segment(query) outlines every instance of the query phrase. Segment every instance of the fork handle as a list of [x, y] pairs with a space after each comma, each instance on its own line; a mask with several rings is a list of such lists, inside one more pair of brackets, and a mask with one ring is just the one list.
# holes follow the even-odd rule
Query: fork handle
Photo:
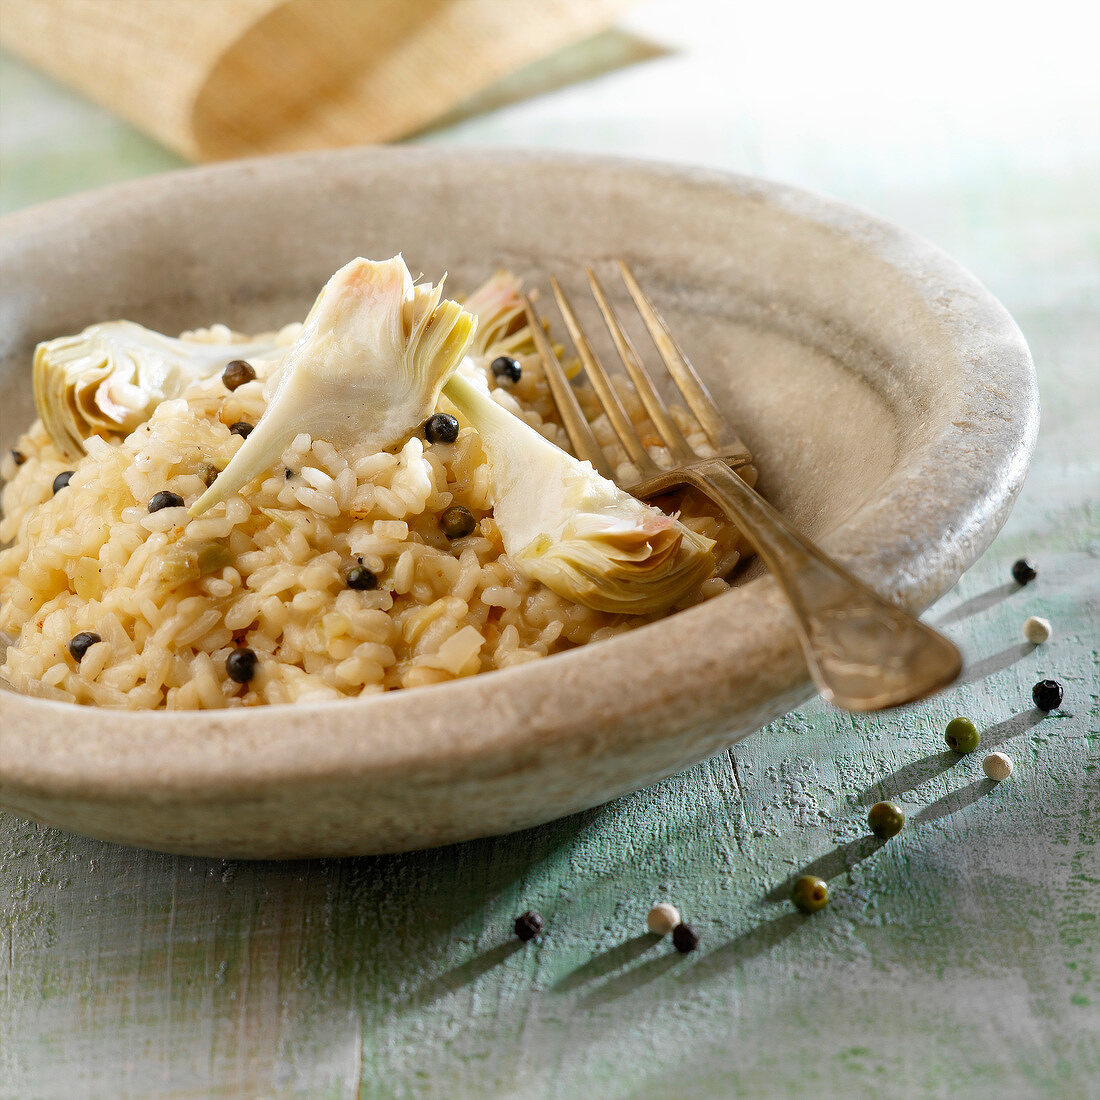
[[681, 471], [685, 479], [716, 502], [749, 539], [788, 598], [794, 613], [800, 639], [812, 678], [824, 697], [840, 708], [853, 711], [872, 711], [907, 703], [936, 692], [953, 682], [962, 668], [961, 654], [950, 640], [873, 591], [804, 537], [721, 461], [701, 462]]

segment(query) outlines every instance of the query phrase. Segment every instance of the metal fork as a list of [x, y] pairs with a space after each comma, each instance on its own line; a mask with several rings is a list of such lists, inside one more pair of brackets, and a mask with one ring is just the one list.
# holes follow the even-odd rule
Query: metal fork
[[[745, 482], [755, 480], [751, 454], [728, 422], [630, 269], [620, 261], [619, 267], [628, 290], [671, 377], [717, 454], [713, 457], [698, 455], [677, 425], [590, 266], [586, 270], [591, 289], [622, 363], [675, 465], [664, 470], [649, 455], [557, 280], [550, 279], [559, 309], [593, 390], [640, 478], [621, 487], [643, 500], [688, 485], [708, 496], [749, 540], [789, 599], [811, 677], [827, 700], [848, 711], [872, 711], [913, 701], [945, 688], [958, 676], [963, 660], [952, 642], [857, 579], [792, 526]], [[528, 296], [523, 301], [554, 400], [576, 454], [610, 480], [617, 479], [591, 429]]]

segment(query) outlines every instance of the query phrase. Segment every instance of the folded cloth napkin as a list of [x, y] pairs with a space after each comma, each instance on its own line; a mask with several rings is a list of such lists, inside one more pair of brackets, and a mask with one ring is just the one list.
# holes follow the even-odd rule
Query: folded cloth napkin
[[0, 41], [17, 55], [121, 115], [188, 159], [199, 160], [392, 140], [415, 131], [513, 71], [611, 25], [636, 0], [3, 0]]

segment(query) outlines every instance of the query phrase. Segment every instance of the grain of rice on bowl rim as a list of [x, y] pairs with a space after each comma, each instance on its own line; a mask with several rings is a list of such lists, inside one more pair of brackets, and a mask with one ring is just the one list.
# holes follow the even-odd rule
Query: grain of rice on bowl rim
[[[393, 452], [343, 447], [299, 433], [276, 466], [228, 500], [224, 509], [189, 518], [185, 507], [148, 508], [157, 493], [175, 493], [190, 505], [245, 442], [229, 426], [260, 421], [270, 397], [278, 360], [253, 361], [258, 377], [229, 391], [218, 375], [192, 385], [178, 398], [163, 401], [130, 435], [87, 439], [85, 456], [66, 460], [37, 420], [0, 460], [4, 485], [0, 502], [0, 630], [10, 641], [0, 673], [16, 690], [77, 703], [132, 709], [194, 709], [341, 699], [430, 684], [513, 666], [621, 633], [662, 616], [610, 614], [575, 604], [525, 576], [507, 555], [494, 519], [486, 457], [477, 432], [464, 421], [455, 443], [427, 443], [421, 430]], [[521, 379], [491, 389], [494, 398], [556, 444], [569, 449], [538, 358], [515, 313], [487, 329], [470, 355], [494, 385], [488, 364], [502, 352], [521, 362]], [[680, 516], [686, 526], [717, 541], [717, 569], [678, 608], [719, 594], [742, 546], [735, 530], [703, 511]], [[291, 342], [300, 325], [261, 337], [246, 337], [219, 326], [182, 335], [195, 343]], [[602, 445], [625, 461], [591, 391], [583, 384], [576, 389]], [[471, 534], [452, 541], [440, 530], [440, 515], [453, 504], [468, 508], [477, 522]], [[625, 377], [615, 382], [643, 440], [656, 441], [655, 430]], [[258, 656], [254, 677], [242, 685], [226, 674], [226, 658], [244, 645]], [[705, 450], [705, 438], [683, 408], [674, 413], [693, 445]], [[77, 662], [67, 647], [81, 631], [100, 635]], [[348, 572], [358, 566], [375, 574], [376, 588], [349, 587]], [[55, 476], [72, 469], [69, 485], [53, 493]], [[439, 411], [457, 412], [443, 397]]]

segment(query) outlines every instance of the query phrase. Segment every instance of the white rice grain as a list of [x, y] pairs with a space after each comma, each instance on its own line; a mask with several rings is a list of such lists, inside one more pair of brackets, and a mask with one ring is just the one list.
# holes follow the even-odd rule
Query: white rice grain
[[301, 477], [313, 488], [331, 495], [335, 485], [335, 479], [321, 470], [310, 466], [303, 466], [299, 472]]
[[106, 667], [112, 656], [112, 649], [109, 643], [101, 641], [94, 644], [87, 649], [77, 668], [80, 678], [86, 681], [94, 681]]
[[478, 654], [485, 641], [482, 635], [472, 626], [466, 626], [445, 641], [436, 653], [417, 657], [416, 662], [425, 667], [443, 670], [457, 676]]

